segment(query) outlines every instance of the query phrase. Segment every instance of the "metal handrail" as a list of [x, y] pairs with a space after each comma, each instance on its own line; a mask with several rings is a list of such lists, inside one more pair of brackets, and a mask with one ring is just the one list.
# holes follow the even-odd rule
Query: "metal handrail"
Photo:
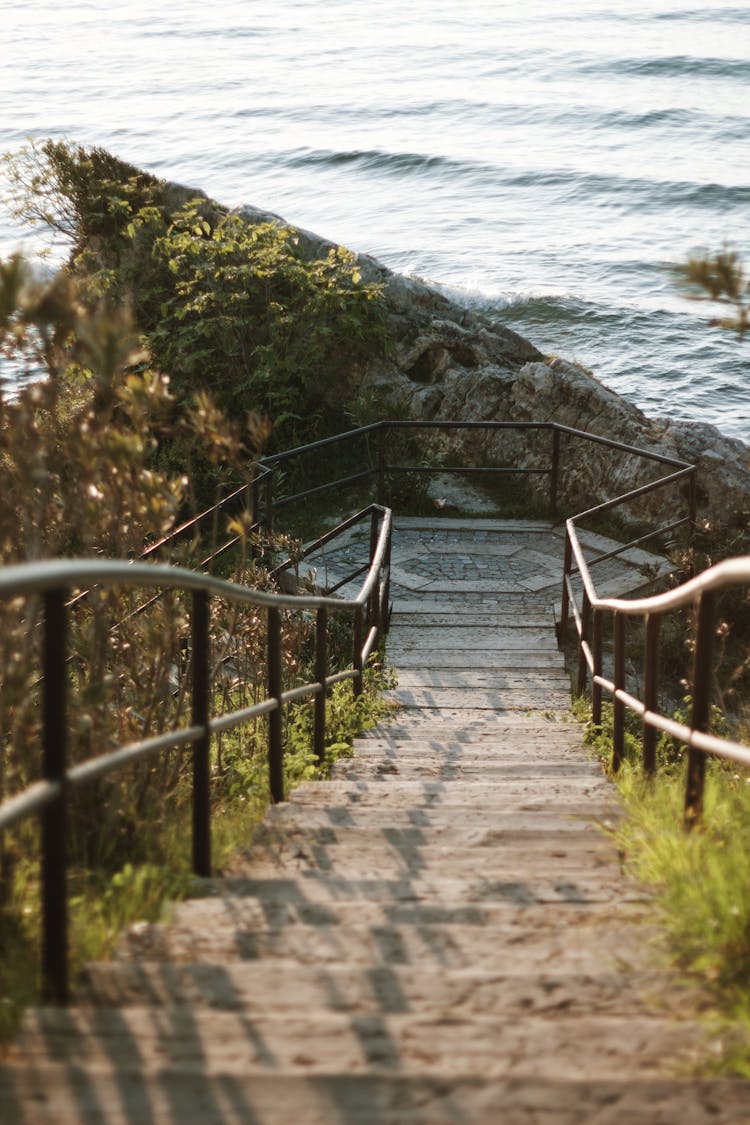
[[[251, 484], [254, 516], [259, 515], [261, 490], [266, 490], [262, 518], [268, 531], [272, 529], [274, 509], [349, 481], [376, 478], [378, 498], [344, 526], [368, 517], [372, 520], [369, 570], [356, 596], [348, 599], [312, 594], [270, 594], [174, 566], [138, 561], [57, 560], [0, 569], [0, 598], [35, 593], [44, 595], [43, 680], [44, 779], [0, 806], [0, 829], [37, 810], [42, 818], [43, 972], [47, 994], [58, 1001], [67, 997], [67, 910], [65, 890], [65, 791], [126, 761], [178, 745], [193, 746], [193, 866], [198, 875], [210, 872], [209, 744], [212, 735], [265, 714], [268, 719], [269, 782], [272, 801], [284, 800], [281, 713], [284, 704], [308, 696], [314, 700], [314, 748], [320, 759], [324, 751], [326, 688], [351, 678], [355, 693], [361, 692], [363, 667], [389, 620], [392, 514], [383, 504], [385, 475], [414, 471], [414, 466], [388, 465], [384, 443], [390, 430], [542, 431], [552, 436], [548, 465], [487, 467], [487, 472], [549, 475], [549, 511], [556, 515], [560, 468], [560, 440], [563, 435], [669, 467], [673, 471], [620, 496], [610, 499], [567, 521], [561, 625], [563, 630], [571, 607], [580, 639], [581, 666], [591, 670], [595, 701], [602, 688], [615, 692], [616, 730], [626, 704], [642, 715], [645, 730], [663, 729], [686, 741], [703, 763], [703, 752], [720, 753], [707, 730], [708, 702], [695, 703], [690, 728], [656, 715], [654, 665], [657, 640], [654, 624], [674, 603], [649, 602], [645, 611], [634, 601], [598, 598], [578, 538], [575, 524], [683, 480], [688, 484], [687, 516], [670, 524], [669, 530], [695, 522], [695, 467], [683, 461], [555, 423], [435, 420], [378, 422], [265, 458], [257, 464]], [[65, 763], [65, 591], [94, 584], [179, 588], [192, 594], [191, 638], [192, 710], [189, 727], [124, 746], [68, 770]], [[211, 596], [264, 608], [268, 620], [267, 697], [257, 704], [212, 719], [209, 714], [208, 609]], [[363, 436], [377, 438], [375, 464], [352, 475], [282, 498], [273, 497], [276, 469], [295, 458]], [[284, 692], [282, 688], [281, 611], [300, 608], [315, 614], [315, 680]], [[624, 617], [645, 612], [649, 625], [648, 691], [642, 704], [624, 691]], [[352, 668], [330, 673], [326, 638], [328, 613], [347, 612], [352, 615]], [[683, 605], [701, 596], [698, 650], [705, 665], [711, 617], [708, 611], [716, 583], [747, 580], [725, 566], [706, 588], [689, 586]], [[607, 611], [615, 615], [617, 639], [614, 681], [604, 680], [601, 665], [601, 618]], [[692, 815], [699, 814], [696, 800], [698, 768], [691, 759], [689, 783]], [[583, 604], [578, 611], [571, 581], [574, 563], [583, 582]], [[221, 503], [175, 530], [178, 535], [223, 507]], [[436, 466], [434, 471], [473, 471], [463, 466]], [[304, 553], [330, 540], [329, 533]], [[658, 597], [675, 599], [676, 591]]]
[[[264, 491], [265, 501], [260, 507], [260, 517], [267, 531], [272, 531], [276, 510], [327, 491], [371, 478], [376, 478], [377, 502], [383, 504], [385, 500], [385, 476], [390, 475], [440, 473], [549, 476], [550, 513], [556, 516], [559, 475], [560, 438], [564, 435], [586, 443], [594, 444], [658, 464], [670, 466], [677, 470], [675, 478], [684, 475], [692, 480], [696, 468], [685, 461], [650, 450], [646, 450], [555, 422], [434, 419], [425, 420], [393, 419], [375, 422], [289, 450], [263, 457], [257, 462], [255, 484], [257, 495]], [[518, 431], [547, 432], [553, 436], [549, 466], [435, 466], [388, 464], [385, 455], [385, 444], [389, 432], [398, 431], [483, 431], [487, 432]], [[275, 478], [277, 468], [294, 460], [360, 437], [374, 437], [377, 441], [375, 464], [352, 475], [327, 481], [280, 498], [276, 496]], [[659, 487], [670, 478], [661, 478], [632, 492], [632, 499]], [[620, 503], [622, 498], [618, 497], [592, 510], [592, 514]]]
[[[351, 678], [355, 695], [362, 694], [364, 666], [388, 624], [392, 512], [374, 503], [345, 522], [347, 528], [359, 521], [370, 519], [370, 559], [365, 579], [355, 596], [349, 598], [264, 592], [173, 565], [134, 561], [77, 559], [51, 560], [0, 568], [0, 599], [41, 594], [44, 606], [42, 645], [43, 778], [0, 805], [0, 831], [35, 813], [40, 813], [42, 833], [41, 864], [42, 906], [42, 972], [46, 997], [63, 1003], [68, 997], [68, 921], [66, 835], [65, 823], [68, 791], [135, 760], [181, 746], [193, 746], [193, 870], [204, 877], [211, 873], [210, 842], [210, 782], [209, 749], [211, 736], [264, 715], [268, 716], [269, 789], [272, 803], [285, 800], [281, 716], [283, 706], [309, 696], [315, 705], [313, 748], [318, 761], [324, 760], [327, 688]], [[67, 766], [67, 680], [66, 625], [71, 608], [67, 601], [71, 589], [95, 586], [176, 589], [192, 594], [191, 634], [192, 708], [191, 725], [112, 749], [71, 768]], [[268, 626], [268, 688], [267, 697], [254, 705], [211, 719], [209, 712], [209, 598], [266, 609]], [[315, 680], [286, 691], [282, 689], [281, 611], [314, 612], [316, 644]], [[329, 669], [326, 639], [329, 613], [352, 614], [352, 668], [334, 674]]]
[[[625, 757], [625, 712], [627, 708], [641, 719], [643, 734], [643, 765], [647, 775], [656, 772], [656, 735], [663, 732], [688, 747], [684, 819], [688, 828], [702, 816], [706, 757], [710, 755], [750, 768], [750, 747], [738, 741], [710, 734], [711, 686], [716, 618], [716, 594], [735, 584], [750, 586], [750, 555], [724, 560], [671, 590], [641, 598], [602, 597], [598, 594], [576, 528], [583, 519], [634, 497], [632, 492], [567, 520], [560, 633], [564, 637], [571, 608], [578, 640], [579, 662], [577, 692], [585, 693], [590, 675], [592, 692], [592, 722], [600, 727], [602, 719], [602, 691], [608, 692], [613, 700], [612, 770], [618, 771]], [[661, 714], [658, 705], [659, 624], [665, 614], [688, 608], [697, 608], [697, 633], [690, 695], [692, 699], [689, 724]], [[634, 618], [644, 621], [646, 628], [643, 700], [625, 689], [625, 621]], [[612, 618], [614, 639], [614, 672], [611, 680], [602, 671], [602, 641], [604, 617]], [[690, 516], [671, 525], [669, 529], [694, 520], [694, 477], [690, 476]], [[575, 566], [582, 586], [581, 608], [577, 606], [572, 581]], [[688, 475], [686, 470], [664, 478], [663, 483], [673, 482]]]

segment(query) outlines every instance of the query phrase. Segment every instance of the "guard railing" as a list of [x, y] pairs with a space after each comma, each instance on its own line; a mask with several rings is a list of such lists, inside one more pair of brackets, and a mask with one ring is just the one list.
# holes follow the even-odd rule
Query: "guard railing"
[[[626, 708], [641, 718], [643, 769], [650, 776], [656, 770], [656, 753], [659, 734], [663, 732], [688, 748], [684, 810], [685, 826], [691, 826], [702, 814], [706, 757], [715, 756], [750, 768], [750, 748], [738, 742], [709, 733], [713, 696], [715, 639], [717, 631], [717, 594], [728, 586], [750, 586], [750, 556], [727, 559], [673, 589], [650, 597], [632, 598], [609, 598], [598, 595], [576, 526], [586, 514], [567, 520], [560, 635], [564, 636], [570, 616], [574, 617], [578, 652], [577, 694], [586, 692], [590, 675], [592, 723], [601, 727], [603, 690], [613, 698], [612, 770], [618, 771], [625, 756]], [[687, 688], [691, 706], [689, 723], [680, 722], [659, 710], [660, 639], [662, 619], [666, 614], [687, 609], [695, 613], [696, 623], [692, 674]], [[627, 621], [641, 621], [646, 629], [643, 657], [643, 699], [627, 691], [626, 674]], [[604, 675], [603, 640], [607, 620], [613, 637], [612, 678]], [[579, 607], [573, 579], [581, 583]], [[594, 565], [612, 553], [595, 558]]]
[[[286, 704], [305, 698], [314, 698], [313, 748], [319, 761], [323, 761], [326, 732], [326, 691], [336, 683], [351, 679], [355, 695], [362, 692], [364, 667], [388, 626], [392, 517], [389, 509], [371, 504], [327, 537], [365, 520], [370, 526], [370, 549], [365, 578], [357, 594], [350, 598], [263, 592], [172, 565], [104, 560], [52, 560], [0, 569], [0, 599], [43, 598], [42, 674], [41, 687], [43, 778], [0, 805], [0, 831], [36, 813], [41, 821], [42, 967], [46, 996], [61, 1002], [68, 996], [68, 921], [66, 819], [68, 792], [124, 765], [180, 747], [193, 747], [192, 848], [194, 873], [206, 877], [211, 871], [210, 741], [213, 736], [267, 715], [269, 789], [271, 802], [284, 801], [282, 710]], [[188, 644], [192, 692], [190, 725], [119, 747], [70, 767], [67, 760], [68, 727], [67, 712], [69, 668], [66, 637], [72, 589], [114, 587], [181, 591], [192, 598]], [[236, 606], [254, 606], [267, 614], [266, 697], [248, 708], [211, 716], [209, 599], [218, 597]], [[315, 652], [314, 681], [283, 691], [281, 614], [286, 609], [315, 615]], [[328, 621], [331, 614], [351, 617], [352, 667], [332, 673], [328, 656]]]

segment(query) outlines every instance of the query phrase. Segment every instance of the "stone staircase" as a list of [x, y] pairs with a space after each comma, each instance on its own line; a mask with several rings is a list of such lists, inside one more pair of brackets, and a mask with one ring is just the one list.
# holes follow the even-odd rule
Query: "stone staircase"
[[457, 1125], [461, 1122], [539, 1125], [750, 1122], [750, 1083], [688, 1076], [710, 1048], [693, 1017], [691, 999], [655, 958], [642, 893], [627, 881], [605, 828], [619, 816], [612, 788], [582, 749], [580, 729], [568, 712], [569, 685], [555, 641], [553, 603], [558, 592], [561, 541], [550, 525], [482, 522], [474, 527], [401, 520], [393, 550], [394, 616], [388, 658], [400, 670], [397, 718], [357, 741], [355, 758], [339, 764], [332, 781], [303, 784], [287, 803], [271, 809], [257, 838], [225, 878], [207, 882], [204, 896], [178, 905], [169, 924], [136, 924], [124, 935], [116, 962], [89, 966], [74, 1007], [30, 1011], [11, 1056], [0, 1071], [0, 1121], [4, 1123], [192, 1123]]

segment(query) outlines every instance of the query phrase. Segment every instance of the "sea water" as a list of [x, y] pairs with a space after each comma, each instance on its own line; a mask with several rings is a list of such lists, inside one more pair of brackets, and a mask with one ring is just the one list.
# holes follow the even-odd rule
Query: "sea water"
[[[17, 150], [30, 135], [100, 145], [154, 174], [201, 188], [227, 205], [252, 204], [439, 285], [453, 295], [484, 308], [547, 351], [574, 359], [649, 413], [711, 421], [728, 434], [750, 440], [750, 342], [707, 324], [713, 309], [684, 299], [669, 268], [692, 253], [733, 245], [750, 265], [750, 1], [692, 0], [475, 0], [470, 5], [440, 0], [246, 0], [107, 3], [102, 0], [2, 0], [0, 7], [0, 151]], [[0, 256], [35, 241], [0, 207]]]

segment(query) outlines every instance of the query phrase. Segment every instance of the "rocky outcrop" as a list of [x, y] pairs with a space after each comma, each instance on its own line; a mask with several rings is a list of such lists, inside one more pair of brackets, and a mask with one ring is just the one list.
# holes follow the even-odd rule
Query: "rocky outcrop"
[[[418, 279], [399, 276], [368, 256], [361, 255], [358, 263], [365, 279], [383, 284], [392, 344], [388, 356], [375, 356], [353, 374], [352, 397], [362, 392], [375, 393], [384, 401], [398, 402], [413, 418], [521, 422], [551, 421], [698, 466], [698, 513], [717, 522], [729, 522], [750, 509], [750, 477], [747, 446], [704, 423], [648, 418], [642, 411], [600, 383], [592, 374], [574, 363], [546, 358], [528, 341], [486, 314], [458, 303]], [[560, 510], [571, 512], [634, 489], [670, 471], [659, 463], [578, 439], [562, 439]], [[549, 433], [509, 432], [454, 432], [440, 440], [446, 456], [487, 464], [518, 464], [532, 468], [549, 464], [551, 439]], [[686, 485], [682, 482], [631, 505], [625, 514], [635, 519], [658, 513], [663, 517], [684, 513]], [[302, 230], [299, 239], [311, 258], [325, 255], [333, 244]], [[245, 208], [241, 213], [248, 223], [282, 219], [266, 212]]]

